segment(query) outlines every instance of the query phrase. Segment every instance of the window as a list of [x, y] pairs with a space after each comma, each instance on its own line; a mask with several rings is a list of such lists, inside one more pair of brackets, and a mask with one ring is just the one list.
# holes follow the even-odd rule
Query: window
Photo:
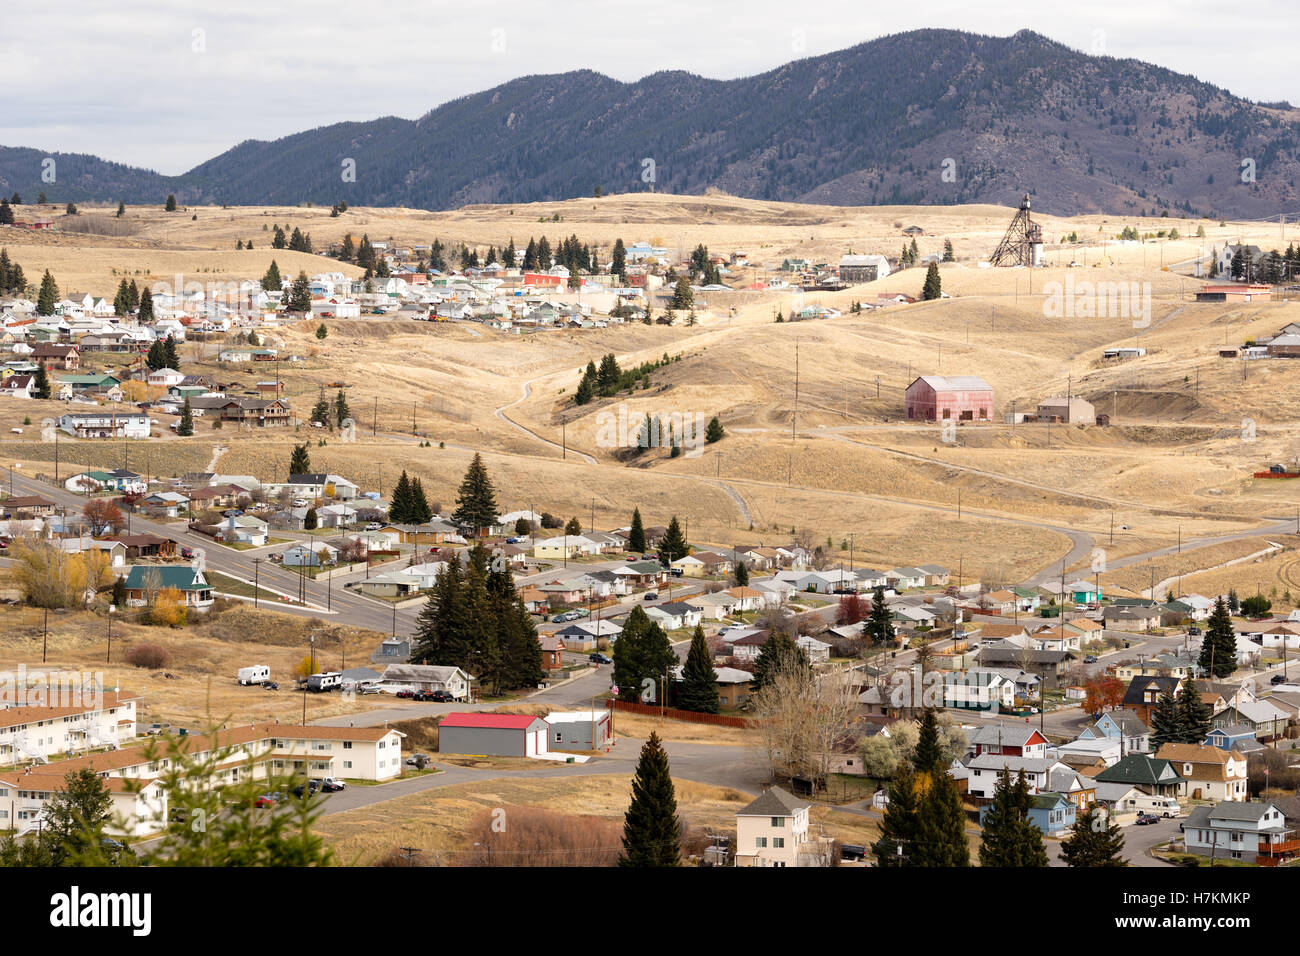
[[[353, 745], [351, 741], [343, 741], [343, 749], [347, 750], [352, 748]], [[382, 746], [382, 743], [379, 745]]]
[[756, 847], [761, 849], [762, 848], [766, 848], [767, 844], [767, 838], [763, 837], [756, 837]]
[[771, 826], [774, 827], [780, 828], [784, 826], [784, 817], [775, 816], [770, 818], [771, 820]]
[[352, 769], [352, 761], [344, 761], [343, 763], [344, 769]]
[[773, 839], [773, 848], [781, 849], [784, 848], [784, 838], [778, 837]]

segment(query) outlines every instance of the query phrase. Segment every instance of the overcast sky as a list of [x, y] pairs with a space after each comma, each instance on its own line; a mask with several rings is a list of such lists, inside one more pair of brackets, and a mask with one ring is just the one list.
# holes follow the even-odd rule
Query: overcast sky
[[416, 118], [442, 102], [524, 75], [590, 68], [627, 82], [664, 69], [684, 69], [717, 79], [756, 74], [796, 58], [823, 54], [891, 33], [926, 27], [947, 27], [1003, 36], [1029, 28], [1076, 49], [1150, 61], [1258, 100], [1296, 100], [1289, 2], [1258, 0], [1244, 7], [1192, 0], [1149, 7], [1133, 0], [1094, 0], [1056, 11], [1056, 0], [991, 4], [937, 0], [893, 6], [852, 1], [695, 0], [517, 2], [506, 0], [451, 5], [424, 0], [272, 0], [225, 0], [220, 4], [183, 0], [48, 0], [40, 4], [9, 0], [0, 50], [0, 145], [89, 153], [171, 174], [182, 172], [246, 139], [269, 139], [329, 123], [388, 115]]

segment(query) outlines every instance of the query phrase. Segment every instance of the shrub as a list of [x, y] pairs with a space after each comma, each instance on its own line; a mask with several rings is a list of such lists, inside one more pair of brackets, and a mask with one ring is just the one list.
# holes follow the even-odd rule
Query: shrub
[[171, 659], [171, 653], [165, 648], [156, 644], [139, 644], [132, 646], [127, 652], [126, 657], [128, 664], [145, 669], [157, 670], [169, 666]]

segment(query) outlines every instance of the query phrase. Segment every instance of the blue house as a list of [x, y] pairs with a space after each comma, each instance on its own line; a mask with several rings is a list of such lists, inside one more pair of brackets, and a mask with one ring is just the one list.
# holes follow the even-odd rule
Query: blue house
[[1122, 753], [1149, 752], [1149, 729], [1133, 710], [1118, 709], [1113, 711], [1105, 712], [1079, 734], [1079, 739], [1098, 739], [1103, 737], [1122, 740]]
[[[1060, 793], [1046, 792], [1032, 795], [1028, 819], [1046, 835], [1055, 835], [1068, 831], [1076, 821], [1077, 807], [1075, 803]], [[992, 804], [986, 804], [979, 809], [981, 827]]]
[[1240, 749], [1247, 750], [1259, 749], [1254, 730], [1249, 725], [1240, 724], [1232, 726], [1216, 728], [1208, 734], [1204, 744], [1224, 750]]

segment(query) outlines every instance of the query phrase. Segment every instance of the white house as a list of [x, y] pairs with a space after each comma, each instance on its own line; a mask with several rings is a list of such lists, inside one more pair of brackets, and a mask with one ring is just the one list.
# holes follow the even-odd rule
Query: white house
[[1255, 861], [1260, 857], [1275, 855], [1294, 855], [1297, 845], [1292, 828], [1287, 826], [1284, 812], [1271, 802], [1256, 803], [1225, 801], [1213, 807], [1195, 807], [1182, 825], [1187, 852], [1222, 859]]
[[800, 848], [809, 841], [809, 803], [799, 799], [779, 787], [774, 786], [736, 813], [737, 827], [736, 866], [749, 867], [786, 867], [799, 865]]

